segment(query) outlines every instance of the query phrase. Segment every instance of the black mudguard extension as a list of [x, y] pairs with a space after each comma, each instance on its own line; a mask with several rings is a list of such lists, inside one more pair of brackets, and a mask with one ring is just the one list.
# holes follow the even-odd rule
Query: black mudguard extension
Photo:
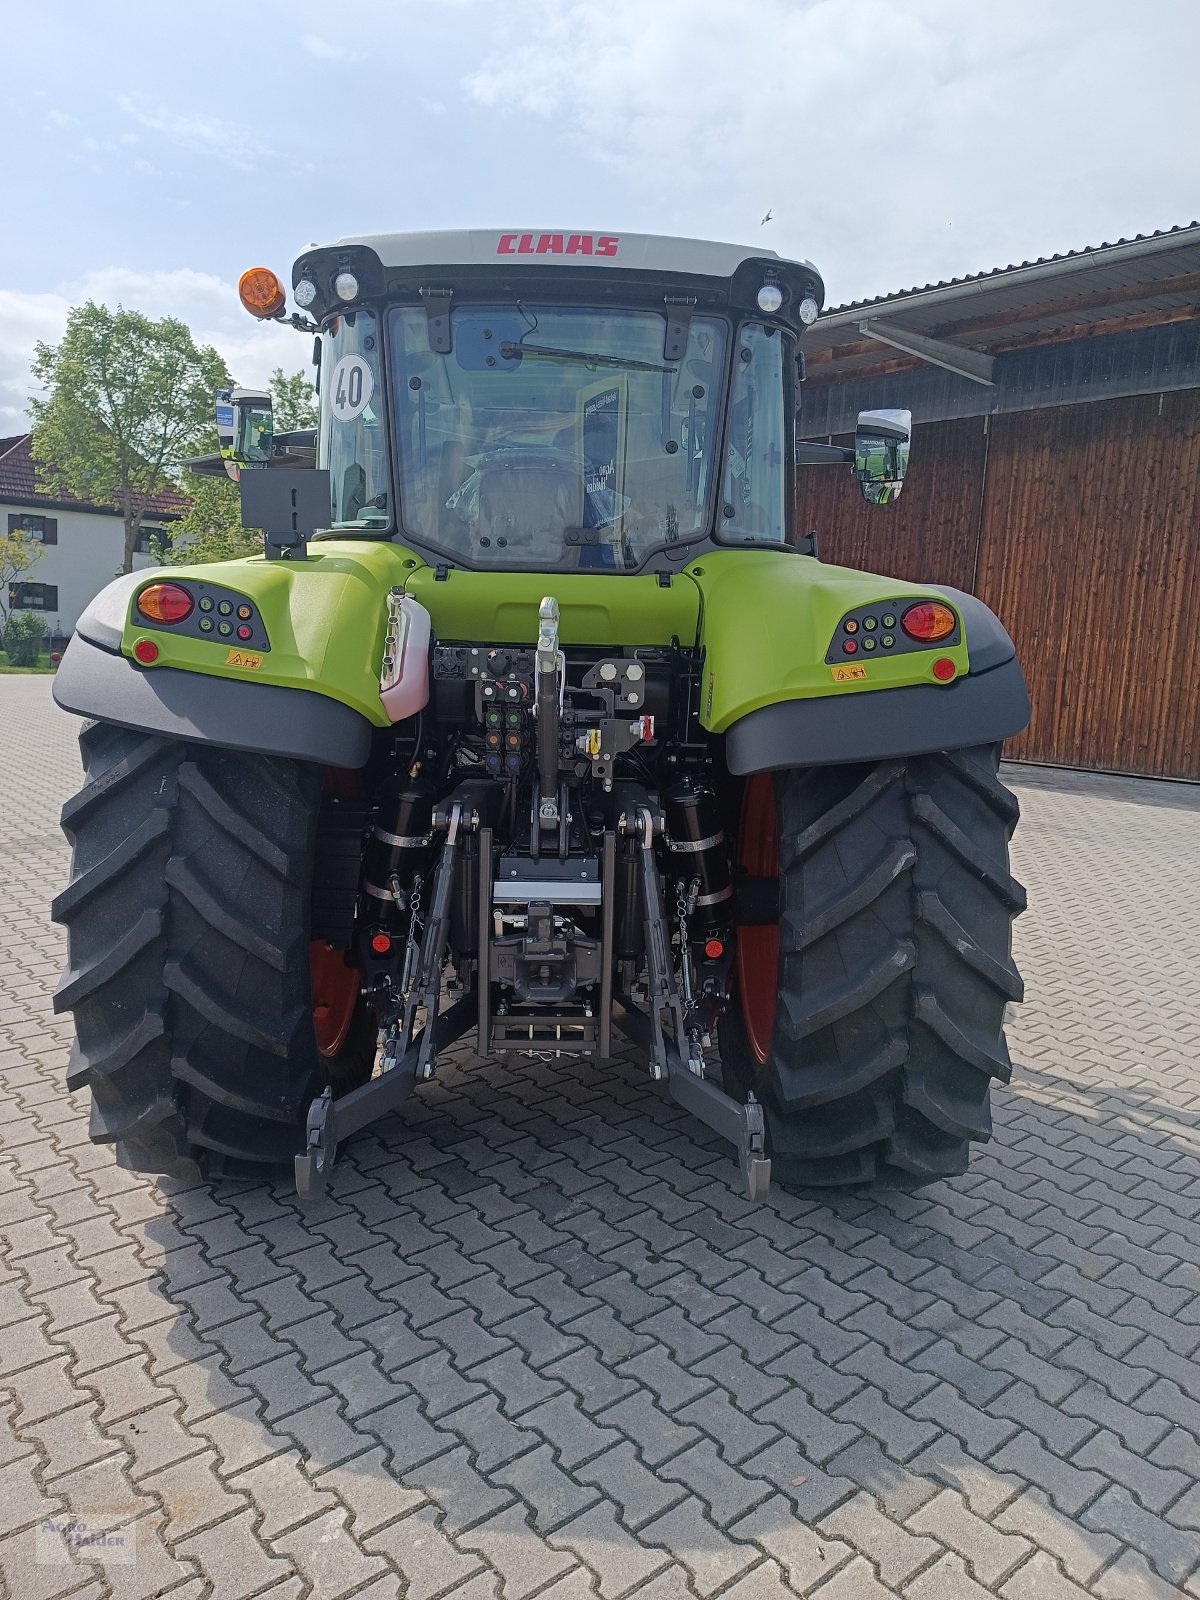
[[1015, 656], [982, 672], [973, 672], [948, 685], [919, 685], [780, 702], [751, 713], [735, 722], [726, 733], [726, 758], [729, 769], [737, 775], [798, 767], [872, 761], [994, 743], [1019, 734], [1029, 723], [1030, 705], [1023, 677]]
[[53, 697], [60, 707], [75, 714], [192, 743], [202, 743], [350, 768], [363, 766], [370, 752], [372, 726], [359, 712], [316, 692], [233, 680], [166, 667], [140, 669], [123, 656], [96, 645], [77, 633], [69, 644], [54, 680]]

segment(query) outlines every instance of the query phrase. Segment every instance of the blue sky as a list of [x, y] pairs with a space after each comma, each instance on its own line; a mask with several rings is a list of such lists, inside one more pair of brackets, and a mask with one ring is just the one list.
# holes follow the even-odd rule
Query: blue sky
[[180, 316], [221, 349], [242, 381], [261, 381], [273, 365], [304, 366], [306, 343], [283, 329], [257, 327], [238, 308], [232, 286], [243, 267], [264, 262], [285, 273], [302, 244], [355, 232], [480, 225], [655, 231], [756, 242], [818, 263], [833, 303], [1170, 225], [1200, 214], [1199, 4], [1190, 0], [696, 0], [371, 0], [182, 6], [133, 0], [41, 0], [7, 8], [0, 191], [0, 435], [22, 427], [33, 339], [57, 339], [69, 306], [86, 296]]

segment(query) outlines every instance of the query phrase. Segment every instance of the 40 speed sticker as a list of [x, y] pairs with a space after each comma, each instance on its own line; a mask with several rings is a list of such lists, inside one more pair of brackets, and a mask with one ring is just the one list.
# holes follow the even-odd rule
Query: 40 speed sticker
[[343, 422], [353, 420], [363, 412], [371, 398], [374, 382], [372, 369], [362, 355], [348, 354], [339, 360], [333, 370], [330, 380], [330, 408], [335, 419]]

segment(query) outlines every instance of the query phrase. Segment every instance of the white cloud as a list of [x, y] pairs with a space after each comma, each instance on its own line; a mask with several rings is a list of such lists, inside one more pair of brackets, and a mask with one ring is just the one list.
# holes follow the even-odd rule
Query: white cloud
[[288, 372], [308, 368], [312, 341], [277, 323], [257, 323], [241, 309], [235, 286], [216, 275], [185, 269], [156, 273], [109, 266], [47, 291], [0, 291], [0, 436], [21, 432], [29, 425], [26, 407], [32, 387], [30, 368], [36, 340], [53, 343], [61, 337], [71, 307], [89, 298], [112, 306], [121, 304], [156, 318], [169, 315], [186, 321], [198, 343], [215, 345], [239, 382], [264, 386], [276, 365]]
[[30, 365], [36, 340], [52, 342], [60, 337], [69, 307], [68, 303], [60, 294], [32, 292], [24, 293], [0, 289], [0, 437], [17, 433], [27, 428], [26, 404], [31, 390]]
[[66, 128], [77, 124], [78, 119], [74, 116], [57, 108], [50, 108], [47, 113], [47, 117], [51, 124], [60, 128]]
[[312, 33], [305, 33], [300, 39], [301, 48], [309, 55], [319, 60], [346, 62], [363, 60], [363, 52], [350, 49], [344, 46], [332, 43], [320, 36]]
[[[484, 60], [461, 80], [469, 98], [509, 119], [544, 122], [550, 163], [599, 162], [642, 225], [662, 232], [706, 230], [818, 260], [835, 300], [882, 291], [1169, 224], [1193, 213], [1192, 157], [1200, 132], [1193, 66], [1200, 48], [1200, 6], [1148, 0], [1133, 11], [1121, 0], [1006, 0], [1005, 6], [964, 5], [958, 0], [756, 0], [749, 6], [706, 0], [509, 0]], [[1170, 27], [1172, 50], [1164, 53], [1154, 17]], [[770, 206], [776, 219], [760, 233], [759, 220]], [[606, 216], [587, 220], [610, 226], [625, 219]]]
[[260, 165], [264, 156], [270, 153], [259, 135], [247, 126], [200, 114], [181, 114], [163, 107], [154, 108], [138, 104], [125, 94], [117, 98], [119, 109], [142, 127], [176, 145], [207, 157], [219, 159], [244, 170]]

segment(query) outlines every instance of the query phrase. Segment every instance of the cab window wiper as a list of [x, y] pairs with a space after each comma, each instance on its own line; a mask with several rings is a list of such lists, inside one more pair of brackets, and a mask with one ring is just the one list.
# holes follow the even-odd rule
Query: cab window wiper
[[500, 354], [503, 360], [529, 356], [544, 359], [578, 362], [589, 367], [604, 366], [625, 369], [666, 373], [675, 372], [676, 368], [656, 363], [611, 355], [553, 347], [537, 346], [507, 341], [500, 345]]

